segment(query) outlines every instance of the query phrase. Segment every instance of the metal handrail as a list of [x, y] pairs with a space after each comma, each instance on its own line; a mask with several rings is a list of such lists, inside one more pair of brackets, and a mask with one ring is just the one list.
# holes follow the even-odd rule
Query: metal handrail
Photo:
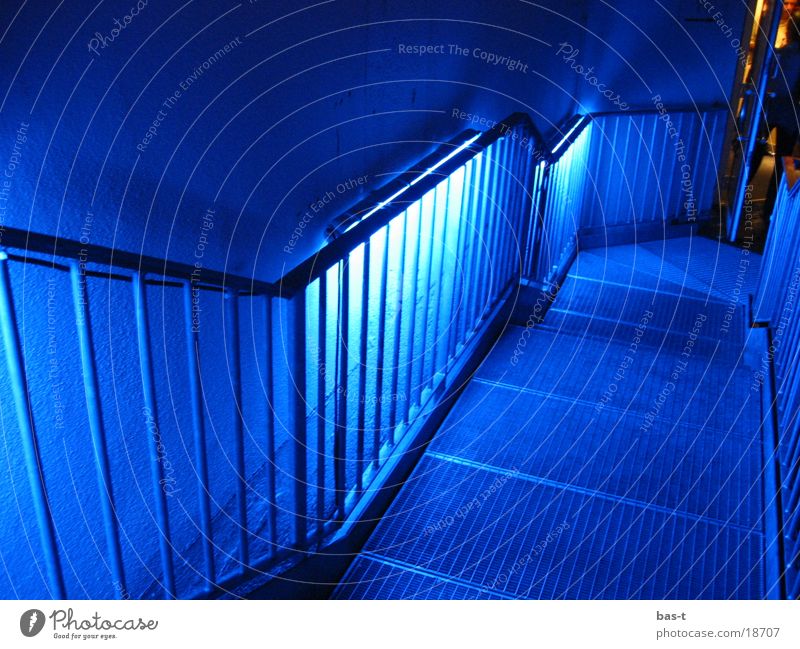
[[[517, 127], [522, 126], [539, 147], [543, 145], [543, 139], [527, 113], [514, 113], [490, 130], [479, 133], [469, 128], [439, 148], [416, 165], [385, 185], [338, 218], [338, 222], [346, 225], [382, 203], [386, 204], [371, 216], [358, 221], [347, 230], [290, 270], [274, 283], [281, 297], [291, 298], [313, 281], [334, 264], [344, 258], [403, 211], [407, 204], [417, 201], [446, 177]], [[437, 168], [435, 173], [425, 174], [428, 168], [471, 140], [473, 140], [465, 149]], [[396, 200], [388, 200], [400, 190], [405, 190]]]
[[[194, 286], [228, 288], [254, 294], [275, 295], [275, 284], [252, 278], [205, 268], [198, 274], [196, 265], [166, 260], [148, 255], [134, 253], [123, 250], [74, 240], [13, 227], [4, 227], [2, 231], [0, 248], [11, 248], [44, 255], [50, 258], [45, 262], [26, 256], [8, 256], [24, 261], [44, 263], [48, 266], [62, 270], [69, 270], [69, 265], [57, 262], [56, 258], [85, 259], [87, 264], [98, 264], [136, 273], [161, 275], [182, 282], [191, 282]], [[87, 270], [87, 276], [109, 277], [108, 273]], [[117, 279], [130, 279], [129, 275], [121, 275]]]
[[[248, 293], [289, 297], [318, 277], [320, 273], [362, 243], [404, 209], [404, 204], [417, 200], [446, 176], [518, 126], [523, 126], [548, 165], [554, 163], [589, 124], [596, 119], [607, 116], [657, 114], [656, 108], [639, 108], [624, 112], [604, 111], [572, 115], [547, 143], [528, 114], [521, 112], [513, 113], [489, 130], [484, 132], [459, 155], [453, 157], [425, 180], [412, 184], [433, 164], [479, 132], [467, 129], [451, 140], [441, 145], [433, 152], [336, 218], [336, 224], [347, 224], [386, 200], [401, 188], [407, 188], [400, 200], [388, 203], [385, 207], [329, 242], [295, 266], [274, 282], [270, 282], [229, 272], [203, 268], [201, 281], [194, 283], [202, 286], [228, 288]], [[196, 277], [196, 269], [194, 265], [98, 245], [13, 227], [4, 227], [0, 246], [53, 256], [52, 265], [67, 270], [55, 261], [55, 257], [74, 258], [84, 254], [90, 263], [146, 274], [155, 274], [181, 281], [189, 281]], [[726, 109], [721, 103], [699, 106], [669, 107], [669, 113], [704, 112]], [[559, 156], [553, 154], [553, 145], [563, 138], [561, 134], [569, 131], [572, 124], [581, 124], [567, 139], [567, 146], [561, 147]]]
[[[458, 155], [454, 156], [424, 180], [412, 185], [432, 164], [474, 137], [478, 133], [471, 129], [465, 130], [414, 166], [377, 190], [335, 220], [340, 227], [351, 223], [385, 201], [385, 206], [366, 219], [361, 220], [291, 269], [274, 283], [278, 295], [290, 298], [316, 279], [332, 265], [343, 258], [404, 210], [406, 205], [419, 199], [442, 179], [518, 126], [523, 126], [543, 156], [542, 160], [549, 166], [554, 163], [567, 151], [574, 140], [596, 119], [612, 115], [625, 116], [659, 114], [658, 109], [647, 107], [624, 112], [600, 111], [585, 114], [575, 114], [565, 122], [563, 127], [556, 130], [556, 135], [547, 142], [535, 126], [529, 114], [520, 112], [511, 114], [490, 130], [482, 132], [472, 144]], [[721, 103], [698, 106], [669, 107], [669, 114], [693, 112], [697, 114], [727, 109]], [[406, 189], [396, 201], [386, 201], [402, 188]], [[554, 147], [561, 139], [566, 141], [557, 153], [553, 152]]]
[[797, 246], [800, 235], [797, 211], [800, 194], [798, 159], [785, 158], [786, 173], [779, 186], [761, 269], [762, 274], [757, 294], [754, 326], [767, 327], [768, 343], [759, 368], [765, 374], [764, 381], [774, 433], [773, 459], [775, 475], [774, 496], [777, 506], [776, 527], [780, 586], [789, 598], [800, 598], [800, 571], [797, 566], [800, 555], [800, 431], [797, 416], [800, 399], [800, 376], [797, 372], [797, 360], [800, 355], [800, 322], [797, 317], [797, 292], [800, 281], [800, 257]]

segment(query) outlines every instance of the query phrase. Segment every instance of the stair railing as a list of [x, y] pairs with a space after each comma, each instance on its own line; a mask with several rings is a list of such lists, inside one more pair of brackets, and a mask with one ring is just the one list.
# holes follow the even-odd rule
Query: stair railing
[[[800, 318], [797, 313], [800, 306], [800, 182], [800, 159], [784, 158], [785, 172], [779, 186], [762, 260], [760, 284], [753, 304], [754, 326], [767, 327], [768, 336], [763, 353], [758, 360], [758, 382], [764, 385], [769, 396], [766, 405], [765, 425], [774, 441], [774, 456], [767, 455], [767, 461], [773, 461], [775, 469], [774, 488], [768, 491], [776, 501], [769, 504], [777, 513], [774, 535], [768, 538], [770, 552], [775, 551], [779, 554], [778, 580], [784, 591], [782, 595], [791, 599], [800, 598], [800, 416]], [[745, 212], [743, 236], [749, 236]]]
[[[66, 516], [79, 516], [78, 498], [54, 486], [60, 475], [49, 452], [55, 432], [37, 412], [46, 385], [31, 380], [30, 366], [36, 362], [25, 334], [25, 273], [33, 266], [68, 283], [79, 369], [64, 382], [69, 392], [83, 394], [83, 406], [75, 418], [85, 422], [95, 483], [80, 486], [98, 506], [98, 522], [103, 538], [102, 561], [111, 579], [97, 578], [91, 597], [205, 597], [258, 574], [274, 574], [328, 543], [335, 533], [363, 514], [364, 503], [382, 488], [385, 467], [408, 451], [420, 423], [454, 391], [459, 368], [516, 293], [522, 278], [554, 283], [576, 255], [581, 228], [598, 225], [584, 216], [586, 201], [604, 202], [625, 192], [617, 178], [601, 189], [597, 179], [615, 159], [625, 173], [638, 167], [627, 137], [625, 153], [604, 151], [620, 142], [607, 126], [614, 117], [598, 115], [572, 118], [554, 141], [546, 144], [525, 115], [515, 114], [486, 132], [465, 131], [341, 217], [326, 246], [272, 283], [54, 237], [10, 229], [3, 230], [0, 263], [0, 318], [7, 369], [41, 547], [32, 559], [45, 567], [47, 590], [29, 596], [77, 596], [81, 577], [65, 572], [64, 562], [75, 549], [58, 534]], [[116, 354], [135, 366], [140, 385], [127, 385], [124, 405], [107, 385]], [[614, 134], [648, 123], [654, 142], [661, 114], [651, 111], [630, 125], [614, 122]], [[178, 499], [168, 465], [181, 465], [186, 498]], [[628, 189], [634, 206], [649, 190], [635, 183]], [[115, 310], [115, 327], [101, 321], [102, 307]], [[218, 320], [220, 327], [198, 326], [199, 313]], [[710, 153], [693, 152], [706, 174]], [[658, 172], [680, 165], [662, 155]], [[131, 505], [135, 499], [148, 500], [145, 516]], [[149, 474], [149, 496], [137, 479]], [[647, 212], [653, 220], [660, 213], [657, 205]]]

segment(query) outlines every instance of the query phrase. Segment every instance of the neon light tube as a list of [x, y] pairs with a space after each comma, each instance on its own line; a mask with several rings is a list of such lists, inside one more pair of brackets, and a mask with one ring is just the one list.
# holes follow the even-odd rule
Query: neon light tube
[[386, 199], [380, 202], [373, 208], [366, 213], [357, 221], [349, 226], [344, 232], [348, 231], [359, 223], [384, 207], [396, 199], [411, 187], [432, 173], [441, 166], [464, 150], [478, 139], [483, 133], [478, 133], [466, 141], [421, 174], [404, 187], [403, 187]]
[[555, 153], [561, 146], [567, 142], [572, 134], [584, 121], [584, 117], [581, 117], [573, 126], [568, 132], [556, 145], [553, 149], [551, 153]]

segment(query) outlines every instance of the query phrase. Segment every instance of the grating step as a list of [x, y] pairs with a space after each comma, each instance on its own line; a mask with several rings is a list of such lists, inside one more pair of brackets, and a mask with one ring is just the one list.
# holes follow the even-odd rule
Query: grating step
[[[758, 427], [757, 391], [752, 390], [754, 372], [729, 358], [695, 356], [684, 366], [677, 365], [684, 360], [679, 355], [643, 346], [631, 355], [631, 338], [625, 344], [553, 332], [539, 326], [528, 331], [519, 326], [507, 331], [476, 373], [477, 379], [561, 397], [566, 401], [579, 400], [591, 405], [625, 411], [650, 412], [658, 401], [657, 415], [660, 419], [692, 427], [713, 429], [751, 439]], [[681, 369], [678, 381], [672, 376], [677, 367]]]
[[337, 588], [333, 599], [462, 599], [512, 599], [509, 595], [495, 589], [488, 589], [469, 582], [456, 580], [448, 576], [423, 570], [414, 565], [385, 559], [364, 553], [356, 558], [345, 579]]
[[602, 321], [610, 325], [618, 324], [626, 328], [630, 328], [643, 321], [652, 329], [671, 334], [678, 343], [686, 340], [691, 333], [713, 341], [724, 339], [729, 340], [734, 344], [742, 344], [744, 335], [745, 323], [744, 307], [732, 305], [730, 309], [723, 303], [645, 290], [636, 290], [614, 284], [608, 284], [568, 277], [558, 294], [557, 301], [548, 314], [565, 313]]
[[[562, 598], [642, 598], [649, 599], [744, 598], [759, 597], [761, 535], [689, 519], [655, 510], [598, 498], [565, 488], [547, 486], [426, 456], [391, 508], [391, 517], [379, 525], [365, 549], [370, 553], [485, 588], [497, 589], [516, 597], [553, 599]], [[345, 581], [356, 581], [352, 568]]]
[[452, 456], [564, 484], [680, 511], [746, 527], [760, 525], [760, 471], [761, 449], [757, 441], [675, 425], [665, 421], [657, 421], [643, 433], [644, 417], [639, 413], [597, 412], [589, 405], [548, 398], [501, 387], [472, 382], [429, 446], [430, 452]]
[[[716, 265], [733, 263], [741, 252], [698, 238], [581, 252], [542, 325], [508, 328], [466, 387], [335, 595], [342, 598], [602, 598], [627, 599], [760, 598], [763, 593], [762, 449], [759, 431], [760, 403], [754, 372], [743, 360], [745, 295], [750, 285], [737, 276], [715, 271]], [[732, 303], [735, 317], [725, 319]]]

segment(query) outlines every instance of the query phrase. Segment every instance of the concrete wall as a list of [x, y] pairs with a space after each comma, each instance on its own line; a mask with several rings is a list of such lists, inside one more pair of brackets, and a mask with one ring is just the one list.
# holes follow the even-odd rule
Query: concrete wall
[[[109, 38], [116, 19], [124, 22], [131, 3], [125, 0], [79, 9], [76, 4], [51, 16], [41, 5], [26, 6], [17, 15], [2, 46], [5, 76], [17, 76], [3, 83], [3, 140], [8, 143], [21, 123], [28, 124], [6, 223], [77, 237], [89, 211], [93, 212], [90, 241], [177, 259], [194, 260], [206, 208], [215, 208], [215, 225], [203, 258], [204, 265], [272, 278], [317, 247], [330, 220], [368, 188], [377, 185], [467, 125], [451, 116], [454, 107], [495, 120], [517, 110], [530, 111], [544, 130], [573, 113], [576, 79], [562, 76], [551, 44], [577, 31], [570, 20], [581, 20], [580, 4], [565, 17], [516, 2], [335, 2], [302, 12], [296, 2], [219, 3], [148, 3], [111, 42]], [[290, 254], [283, 252], [293, 229], [313, 203], [328, 198]], [[472, 55], [475, 49], [521, 61], [514, 71]], [[435, 51], [421, 55], [404, 53], [407, 45], [435, 46]], [[450, 44], [465, 48], [469, 55], [451, 54]], [[342, 186], [366, 176], [366, 182], [351, 189]]]
[[[575, 58], [580, 65], [595, 66], [595, 76], [632, 107], [654, 108], [653, 97], [659, 94], [666, 105], [691, 107], [714, 103], [726, 104], [731, 89], [744, 21], [746, 3], [736, 0], [722, 0], [709, 3], [711, 10], [695, 0], [676, 0], [664, 3], [640, 2], [636, 0], [618, 0], [614, 2], [595, 2], [589, 4], [583, 49]], [[586, 111], [616, 109], [583, 77], [579, 85], [577, 98]]]

